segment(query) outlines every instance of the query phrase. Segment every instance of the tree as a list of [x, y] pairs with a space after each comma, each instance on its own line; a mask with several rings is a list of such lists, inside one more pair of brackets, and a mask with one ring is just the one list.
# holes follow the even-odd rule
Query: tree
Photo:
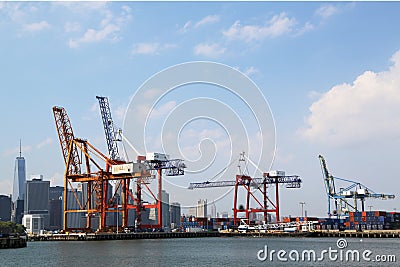
[[7, 222], [0, 222], [0, 234], [24, 234], [26, 229], [25, 226], [21, 225], [14, 222], [9, 221]]

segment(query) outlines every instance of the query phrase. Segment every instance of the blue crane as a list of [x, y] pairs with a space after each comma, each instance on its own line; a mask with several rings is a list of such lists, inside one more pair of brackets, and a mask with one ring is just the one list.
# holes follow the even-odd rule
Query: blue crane
[[107, 97], [97, 96], [96, 97], [99, 102], [100, 110], [102, 118], [104, 130], [105, 132], [108, 149], [110, 159], [115, 160], [119, 160], [120, 156], [119, 155], [117, 142], [116, 133], [114, 129], [114, 124], [111, 116], [111, 112], [108, 99]]
[[[364, 204], [366, 198], [389, 199], [394, 199], [396, 195], [390, 194], [375, 193], [373, 190], [359, 182], [333, 176], [328, 170], [325, 159], [322, 155], [319, 155], [320, 164], [325, 184], [326, 191], [328, 198], [328, 216], [336, 215], [339, 219], [343, 213], [345, 214], [351, 211], [360, 211], [364, 211], [365, 207], [365, 202]], [[343, 182], [347, 184], [347, 187], [336, 190], [335, 180]], [[331, 204], [332, 200], [334, 203], [334, 209], [332, 214], [331, 210]], [[357, 202], [361, 202], [361, 210], [359, 208]]]

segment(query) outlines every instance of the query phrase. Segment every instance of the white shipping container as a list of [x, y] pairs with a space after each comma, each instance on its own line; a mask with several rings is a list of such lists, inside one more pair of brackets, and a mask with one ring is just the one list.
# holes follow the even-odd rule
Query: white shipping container
[[366, 189], [358, 189], [357, 192], [358, 195], [366, 195], [367, 193]]
[[144, 165], [141, 163], [134, 163], [133, 162], [129, 163], [116, 165], [112, 165], [112, 174], [126, 174], [137, 173], [141, 173], [144, 169]]
[[285, 176], [285, 171], [273, 170], [272, 169], [269, 173], [269, 176], [272, 177], [281, 177]]

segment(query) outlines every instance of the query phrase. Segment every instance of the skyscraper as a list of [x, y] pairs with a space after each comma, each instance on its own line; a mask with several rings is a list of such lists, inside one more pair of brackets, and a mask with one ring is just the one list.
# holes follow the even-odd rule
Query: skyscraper
[[24, 210], [26, 215], [31, 214], [39, 214], [43, 215], [44, 221], [44, 226], [47, 228], [49, 225], [49, 193], [50, 181], [43, 181], [43, 176], [41, 175], [39, 176], [32, 176], [32, 180], [26, 182], [25, 199]]
[[164, 190], [162, 190], [162, 195], [161, 193], [162, 200], [161, 198], [162, 202], [161, 204], [162, 206], [162, 227], [166, 228], [170, 228], [170, 220], [169, 201], [169, 194]]
[[215, 203], [214, 202], [210, 204], [210, 214], [209, 214], [211, 218], [215, 218], [217, 217], [216, 214], [217, 214], [216, 207]]
[[179, 228], [181, 224], [181, 208], [180, 203], [176, 202], [174, 202], [170, 204], [170, 216], [171, 224], [175, 225], [172, 227], [176, 228]]
[[0, 221], [10, 221], [11, 219], [11, 198], [8, 196], [4, 195], [0, 195]]
[[49, 229], [52, 230], [57, 230], [62, 229], [63, 217], [63, 208], [62, 204], [63, 194], [64, 188], [60, 186], [56, 186], [54, 187], [50, 187], [49, 190], [49, 217], [50, 215], [49, 222]]
[[23, 200], [24, 198], [25, 189], [26, 175], [25, 160], [22, 156], [21, 141], [20, 142], [20, 148], [19, 155], [16, 159], [15, 161], [14, 178], [13, 188], [12, 201], [14, 204], [18, 199]]
[[207, 217], [207, 202], [206, 198], [205, 200], [200, 199], [197, 203], [196, 210], [196, 217], [200, 218], [204, 218]]

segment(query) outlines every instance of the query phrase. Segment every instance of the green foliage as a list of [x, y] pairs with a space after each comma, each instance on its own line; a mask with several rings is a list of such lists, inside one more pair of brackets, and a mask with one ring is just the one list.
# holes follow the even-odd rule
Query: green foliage
[[11, 234], [15, 233], [17, 234], [21, 234], [25, 233], [26, 227], [20, 224], [16, 224], [15, 222], [7, 221], [9, 222], [4, 222], [0, 221], [0, 234]]

